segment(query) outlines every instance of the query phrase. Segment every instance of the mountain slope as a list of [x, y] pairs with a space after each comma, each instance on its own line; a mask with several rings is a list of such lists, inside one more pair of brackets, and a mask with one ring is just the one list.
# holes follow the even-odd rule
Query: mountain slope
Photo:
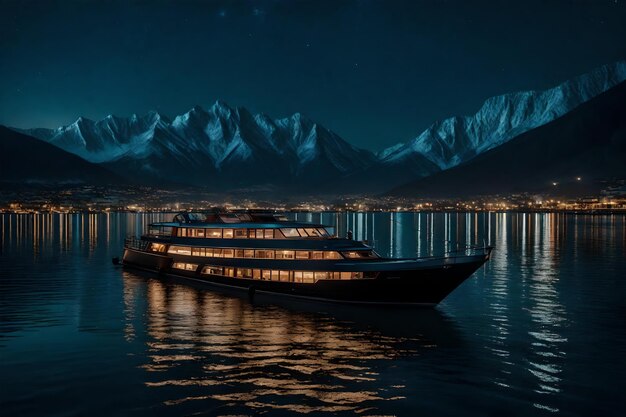
[[116, 175], [100, 166], [88, 162], [79, 157], [40, 140], [17, 132], [4, 126], [0, 126], [0, 182], [7, 183], [12, 183], [20, 185], [31, 183], [53, 184], [61, 182], [70, 183], [102, 184], [121, 183], [121, 179]]
[[560, 193], [559, 185], [575, 182], [578, 176], [587, 184], [592, 184], [595, 180], [607, 178], [626, 178], [626, 90], [626, 82], [624, 82], [546, 125], [522, 134], [512, 140], [461, 165], [392, 190], [389, 195], [419, 198], [424, 197], [447, 198], [518, 192], [542, 192], [548, 190], [553, 194]]
[[54, 130], [38, 129], [28, 130], [39, 138], [129, 177], [142, 178], [149, 183], [165, 181], [204, 186], [215, 189], [262, 184], [320, 186], [333, 179], [344, 176], [376, 160], [373, 154], [350, 145], [333, 132], [297, 113], [289, 118], [273, 120], [264, 115], [253, 115], [243, 108], [232, 108], [219, 100], [209, 109], [196, 106], [186, 113], [175, 118], [171, 122], [156, 113], [126, 119], [109, 116], [97, 122], [82, 118], [70, 125]]
[[598, 68], [589, 73], [565, 82], [554, 88], [544, 91], [532, 91], [509, 94], [489, 98], [474, 116], [454, 117], [435, 123], [415, 139], [404, 144], [399, 144], [379, 152], [378, 157], [386, 165], [401, 164], [420, 155], [431, 161], [441, 169], [446, 169], [467, 161], [475, 156], [500, 145], [522, 133], [543, 125], [563, 115], [601, 93], [626, 80], [626, 60]]

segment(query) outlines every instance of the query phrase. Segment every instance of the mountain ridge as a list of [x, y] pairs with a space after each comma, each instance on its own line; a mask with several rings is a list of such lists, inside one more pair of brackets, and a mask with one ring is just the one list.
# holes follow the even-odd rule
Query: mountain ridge
[[154, 183], [171, 182], [220, 188], [269, 184], [275, 184], [312, 190], [331, 189], [337, 192], [378, 192], [459, 165], [528, 131], [551, 122], [626, 79], [626, 61], [618, 61], [567, 81], [548, 90], [511, 93], [488, 98], [474, 115], [452, 117], [438, 121], [411, 141], [392, 146], [375, 153], [354, 146], [329, 129], [299, 113], [275, 120], [263, 113], [253, 114], [243, 107], [232, 107], [220, 99], [207, 109], [197, 104], [187, 112], [171, 119], [155, 111], [139, 116], [134, 114], [127, 118], [109, 115], [97, 122], [80, 116], [73, 124], [53, 129], [23, 129], [19, 130], [128, 177], [141, 178]]

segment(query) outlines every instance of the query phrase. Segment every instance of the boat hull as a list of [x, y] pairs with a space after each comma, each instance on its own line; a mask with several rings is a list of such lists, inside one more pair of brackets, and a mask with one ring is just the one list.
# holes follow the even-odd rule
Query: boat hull
[[[368, 271], [378, 266], [376, 278], [333, 280], [322, 279], [314, 283], [301, 283], [274, 281], [203, 274], [199, 273], [200, 268], [196, 271], [189, 271], [172, 268], [173, 258], [164, 254], [155, 254], [127, 248], [124, 253], [123, 266], [158, 272], [159, 274], [179, 277], [214, 285], [218, 288], [231, 288], [246, 291], [250, 294], [267, 293], [313, 300], [346, 303], [373, 304], [400, 304], [434, 306], [440, 302], [487, 261], [489, 254], [469, 256], [458, 259], [444, 258], [438, 261], [405, 263], [398, 263], [400, 270], [394, 262], [363, 265]], [[175, 261], [192, 262], [193, 259], [177, 259]]]

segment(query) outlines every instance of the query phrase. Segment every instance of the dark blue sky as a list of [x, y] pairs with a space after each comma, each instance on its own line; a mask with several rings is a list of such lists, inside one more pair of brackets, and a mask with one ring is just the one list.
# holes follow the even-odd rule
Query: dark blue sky
[[0, 1], [0, 124], [22, 127], [55, 127], [73, 122], [80, 115], [96, 119], [111, 113], [123, 116], [155, 109], [171, 117], [199, 104], [207, 107], [218, 99], [278, 118], [300, 111], [332, 129], [357, 146], [375, 150], [414, 137], [436, 120], [457, 114], [471, 114], [490, 96], [520, 90], [546, 88], [600, 65], [626, 58], [626, 4], [623, 0], [557, 1], [314, 1], [250, 1], [228, 2], [194, 1]]

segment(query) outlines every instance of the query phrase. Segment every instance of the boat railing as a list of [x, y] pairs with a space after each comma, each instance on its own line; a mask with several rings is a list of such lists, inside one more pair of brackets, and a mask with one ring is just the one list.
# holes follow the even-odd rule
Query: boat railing
[[[456, 258], [463, 257], [480, 255], [489, 256], [494, 248], [495, 247], [484, 244], [482, 245], [477, 245], [473, 244], [463, 245], [456, 243], [455, 249], [449, 249], [444, 253], [443, 258], [452, 258], [453, 262], [456, 261]], [[447, 245], [452, 242], [446, 241]]]
[[128, 237], [124, 239], [124, 248], [135, 249], [135, 250], [146, 251], [150, 242], [141, 239], [134, 236], [130, 237]]

